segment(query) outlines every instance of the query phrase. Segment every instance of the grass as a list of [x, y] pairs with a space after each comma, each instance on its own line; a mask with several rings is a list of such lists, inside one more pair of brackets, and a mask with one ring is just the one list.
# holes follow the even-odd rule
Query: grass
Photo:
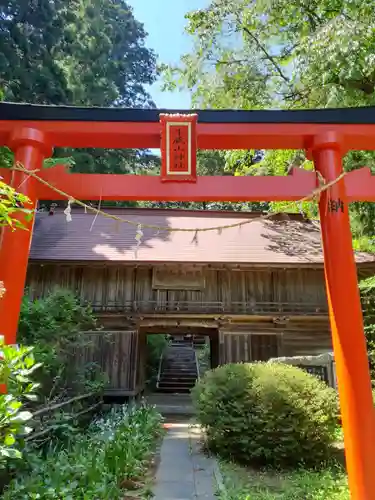
[[342, 500], [350, 500], [345, 471], [340, 467], [319, 471], [298, 470], [290, 472], [278, 473], [265, 471], [261, 472], [226, 463], [221, 463], [221, 470], [227, 491], [219, 496], [220, 500]]

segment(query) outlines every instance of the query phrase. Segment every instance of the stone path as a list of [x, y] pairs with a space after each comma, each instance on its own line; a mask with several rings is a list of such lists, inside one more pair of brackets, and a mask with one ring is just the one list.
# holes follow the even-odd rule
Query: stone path
[[201, 451], [201, 433], [199, 428], [191, 425], [187, 420], [177, 423], [166, 424], [167, 432], [162, 444], [161, 449], [160, 463], [156, 477], [156, 484], [154, 488], [154, 492], [155, 500], [215, 500], [216, 483], [214, 473], [216, 465], [215, 460], [207, 457]]
[[155, 406], [157, 411], [163, 415], [167, 415], [171, 416], [174, 415], [193, 416], [194, 414], [193, 404], [192, 403], [190, 394], [177, 394], [155, 393], [151, 393], [146, 396], [147, 403], [152, 406]]

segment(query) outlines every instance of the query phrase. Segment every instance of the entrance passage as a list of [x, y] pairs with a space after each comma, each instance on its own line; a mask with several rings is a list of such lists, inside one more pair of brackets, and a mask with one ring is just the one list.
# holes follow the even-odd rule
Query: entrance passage
[[165, 350], [161, 357], [157, 383], [157, 391], [168, 393], [189, 393], [194, 386], [199, 376], [199, 368], [197, 355], [195, 351], [193, 343], [188, 340], [184, 340], [177, 342], [172, 340], [171, 344]]
[[155, 390], [159, 393], [182, 394], [189, 394], [197, 381], [207, 369], [216, 367], [219, 363], [219, 333], [218, 329], [188, 328], [176, 328], [168, 329], [168, 343], [164, 348], [160, 355], [156, 385]]

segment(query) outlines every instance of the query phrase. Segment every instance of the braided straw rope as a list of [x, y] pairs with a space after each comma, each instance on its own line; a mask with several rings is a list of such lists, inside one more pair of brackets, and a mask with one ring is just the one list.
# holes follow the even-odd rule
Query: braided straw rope
[[[190, 232], [196, 234], [200, 232], [217, 231], [221, 232], [223, 230], [243, 226], [259, 220], [266, 220], [280, 214], [282, 212], [274, 212], [265, 214], [255, 219], [249, 219], [231, 224], [200, 228], [173, 228], [165, 226], [159, 226], [151, 224], [145, 224], [123, 218], [113, 214], [108, 213], [101, 209], [93, 207], [73, 197], [42, 178], [36, 173], [40, 170], [28, 171], [22, 164], [18, 162], [13, 166], [13, 170], [19, 171], [35, 179], [42, 184], [46, 186], [61, 196], [67, 199], [70, 204], [74, 203], [86, 209], [85, 212], [90, 211], [96, 214], [115, 221], [118, 223], [124, 223], [138, 228], [140, 225], [143, 228], [153, 229], [162, 232]], [[345, 171], [335, 179], [327, 183], [318, 171], [317, 171], [320, 186], [314, 190], [308, 195], [297, 201], [296, 203], [300, 204], [306, 201], [319, 200], [321, 194], [337, 183], [342, 180], [346, 173]]]

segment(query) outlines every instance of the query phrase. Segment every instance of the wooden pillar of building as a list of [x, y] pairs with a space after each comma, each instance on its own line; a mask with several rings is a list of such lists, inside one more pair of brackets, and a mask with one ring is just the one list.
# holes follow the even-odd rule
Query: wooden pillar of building
[[[371, 384], [358, 285], [356, 268], [352, 245], [352, 239], [344, 179], [336, 183], [321, 195], [320, 204], [321, 232], [324, 252], [326, 285], [332, 336], [335, 357], [345, 443], [346, 459], [352, 500], [375, 500], [375, 418], [371, 390]], [[339, 138], [334, 134], [326, 134], [315, 139], [312, 149], [312, 153], [316, 169], [323, 177], [327, 183], [338, 178], [342, 172], [342, 155]]]
[[[25, 218], [24, 213], [14, 215], [23, 224], [24, 228], [13, 230], [9, 227], [4, 228], [1, 235], [0, 254], [0, 279], [3, 283], [6, 291], [0, 302], [0, 334], [4, 336], [6, 344], [15, 344], [20, 310], [24, 290], [31, 239], [34, 220], [34, 212], [31, 217]], [[22, 128], [14, 132], [11, 138], [11, 146], [15, 156], [15, 164], [19, 163], [28, 170], [41, 170], [44, 157], [49, 153], [49, 149], [45, 146], [45, 137], [40, 131], [30, 128]], [[12, 170], [11, 185], [16, 191], [25, 195], [30, 199], [31, 203], [25, 207], [35, 212], [37, 200], [35, 180], [20, 171]]]

